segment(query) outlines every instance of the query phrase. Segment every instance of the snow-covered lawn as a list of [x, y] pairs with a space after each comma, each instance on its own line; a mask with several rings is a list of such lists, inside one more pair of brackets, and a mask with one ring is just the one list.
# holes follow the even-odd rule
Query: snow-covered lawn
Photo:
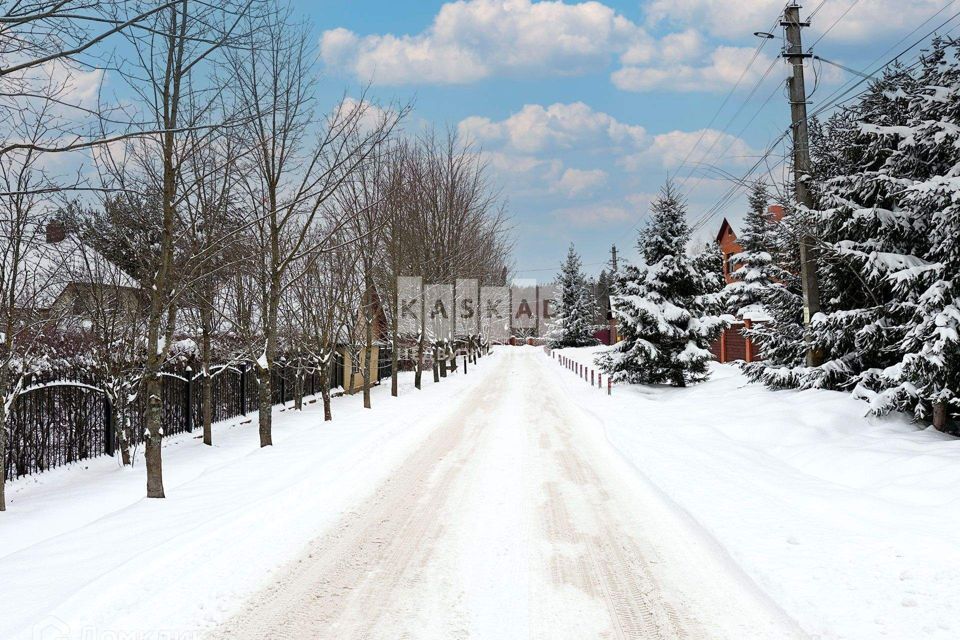
[[[930, 429], [920, 429], [902, 417], [866, 418], [867, 405], [842, 393], [823, 391], [770, 391], [747, 382], [733, 365], [714, 365], [712, 380], [688, 389], [615, 385], [611, 398], [558, 365], [551, 369], [573, 399], [596, 416], [611, 444], [644, 476], [709, 533], [744, 570], [812, 636], [826, 638], [960, 638], [960, 441]], [[592, 366], [593, 349], [565, 349], [556, 352]]]
[[213, 448], [203, 446], [198, 434], [173, 437], [164, 443], [165, 500], [145, 500], [145, 478], [142, 463], [132, 469], [120, 469], [114, 459], [102, 457], [8, 484], [8, 511], [0, 516], [0, 638], [185, 638], [222, 620], [308, 542], [376, 488], [442, 418], [454, 399], [488, 373], [490, 358], [484, 358], [464, 376], [458, 372], [435, 385], [426, 374], [422, 393], [414, 390], [412, 374], [401, 374], [400, 398], [389, 398], [389, 384], [374, 389], [373, 410], [363, 410], [360, 396], [333, 399], [334, 422], [323, 423], [321, 402], [307, 405], [302, 413], [275, 410], [274, 447], [259, 449], [255, 415], [246, 425], [235, 419], [215, 426]]

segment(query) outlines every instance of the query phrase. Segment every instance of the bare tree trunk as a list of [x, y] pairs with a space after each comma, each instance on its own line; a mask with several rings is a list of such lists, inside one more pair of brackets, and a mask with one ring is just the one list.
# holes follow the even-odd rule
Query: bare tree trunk
[[213, 381], [209, 372], [208, 363], [204, 363], [204, 370], [201, 383], [202, 403], [203, 437], [203, 442], [205, 445], [212, 446], [213, 389]]
[[438, 383], [440, 379], [439, 368], [439, 349], [436, 343], [433, 346], [433, 354], [432, 363], [433, 377], [434, 383]]
[[321, 368], [321, 378], [320, 382], [324, 411], [324, 421], [331, 421], [332, 417], [330, 389], [329, 362], [328, 365]]
[[371, 265], [365, 264], [365, 273], [364, 311], [365, 331], [365, 339], [362, 377], [363, 385], [363, 406], [367, 409], [371, 409], [371, 387], [373, 382], [372, 378], [373, 332], [373, 304], [372, 295], [373, 285], [371, 275]]
[[271, 427], [272, 409], [272, 390], [270, 368], [262, 368], [258, 366], [257, 372], [259, 381], [258, 390], [258, 407], [260, 446], [263, 447], [272, 446], [272, 431]]
[[945, 432], [947, 429], [947, 416], [948, 412], [947, 409], [948, 405], [944, 402], [933, 402], [933, 425], [938, 431]]
[[212, 446], [212, 380], [210, 372], [211, 360], [211, 343], [209, 315], [209, 309], [205, 309], [206, 305], [201, 303], [201, 334], [202, 380], [201, 384], [202, 404], [203, 440], [204, 445]]
[[424, 359], [424, 345], [423, 336], [421, 335], [418, 342], [417, 353], [417, 361], [415, 371], [415, 388], [419, 390], [422, 388], [422, 375]]
[[131, 466], [132, 462], [130, 445], [132, 438], [131, 430], [128, 422], [124, 421], [120, 403], [116, 397], [109, 398], [110, 406], [110, 416], [118, 442], [118, 447], [120, 451], [122, 466]]
[[145, 381], [147, 396], [145, 450], [145, 459], [147, 470], [147, 498], [165, 498], [162, 471], [162, 377], [157, 373], [149, 372]]
[[302, 411], [303, 407], [304, 385], [304, 370], [302, 360], [298, 359], [297, 365], [295, 370], [294, 393], [294, 409], [297, 411]]
[[6, 462], [7, 436], [5, 403], [7, 398], [0, 396], [0, 512], [6, 511], [5, 500], [5, 484]]
[[392, 338], [391, 361], [391, 397], [398, 397], [398, 364], [399, 360], [398, 353], [399, 342], [398, 337], [398, 290], [394, 282], [394, 310], [392, 322]]

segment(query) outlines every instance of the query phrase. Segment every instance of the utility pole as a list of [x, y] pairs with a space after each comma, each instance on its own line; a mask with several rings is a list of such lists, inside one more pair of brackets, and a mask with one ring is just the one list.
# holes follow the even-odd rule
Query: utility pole
[[[791, 73], [787, 80], [791, 110], [791, 127], [793, 140], [795, 196], [798, 204], [811, 209], [814, 205], [807, 181], [811, 170], [803, 61], [813, 55], [802, 51], [801, 29], [810, 25], [800, 21], [800, 6], [794, 2], [785, 7], [784, 18], [781, 24], [785, 29], [787, 46], [783, 54], [791, 66]], [[822, 354], [812, 347], [811, 320], [820, 310], [820, 299], [817, 269], [817, 258], [818, 252], [815, 238], [805, 233], [800, 242], [800, 253], [804, 330], [807, 345], [806, 360], [808, 366], [819, 366], [822, 362]]]
[[612, 245], [611, 250], [611, 268], [614, 273], [618, 270], [617, 249], [615, 245]]

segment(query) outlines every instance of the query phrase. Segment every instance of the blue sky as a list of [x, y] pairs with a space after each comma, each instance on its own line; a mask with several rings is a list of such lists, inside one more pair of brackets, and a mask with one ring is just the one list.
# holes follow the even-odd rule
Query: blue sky
[[[369, 81], [377, 101], [414, 101], [415, 110], [406, 128], [412, 132], [423, 126], [452, 127], [477, 144], [508, 201], [517, 237], [515, 259], [517, 275], [550, 279], [571, 240], [576, 243], [590, 272], [599, 272], [613, 242], [628, 257], [632, 255], [637, 226], [642, 224], [649, 202], [668, 175], [676, 175], [688, 197], [690, 222], [696, 221], [718, 201], [731, 183], [688, 162], [701, 161], [740, 176], [789, 123], [787, 103], [781, 89], [787, 68], [778, 58], [783, 32], [774, 23], [783, 6], [783, 0], [647, 0], [627, 2], [533, 2], [529, 0], [462, 0], [458, 2], [367, 0], [341, 2], [296, 0], [295, 6], [310, 18], [316, 29], [322, 60], [324, 97], [332, 102], [345, 90], [354, 95]], [[800, 13], [805, 17], [815, 12], [804, 38], [819, 55], [857, 69], [864, 68], [925, 21], [925, 25], [895, 52], [956, 12], [948, 0], [813, 0]], [[827, 63], [806, 70], [813, 106], [856, 77]], [[698, 241], [711, 236], [725, 215], [735, 223], [742, 217], [743, 199], [737, 197], [696, 231]], [[759, 171], [776, 181], [784, 170], [776, 166], [782, 146]], [[753, 59], [759, 42], [753, 31], [772, 31], [775, 35]]]

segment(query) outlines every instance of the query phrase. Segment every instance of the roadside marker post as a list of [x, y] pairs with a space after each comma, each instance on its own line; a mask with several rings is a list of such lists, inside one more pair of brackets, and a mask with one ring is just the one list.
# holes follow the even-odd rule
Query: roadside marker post
[[608, 386], [607, 384], [608, 395], [612, 395], [612, 381], [610, 377], [608, 375]]

